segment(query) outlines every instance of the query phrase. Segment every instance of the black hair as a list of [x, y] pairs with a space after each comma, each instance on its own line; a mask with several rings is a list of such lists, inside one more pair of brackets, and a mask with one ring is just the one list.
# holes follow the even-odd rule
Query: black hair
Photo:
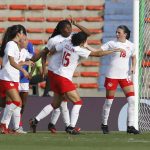
[[78, 33], [73, 34], [71, 41], [74, 47], [75, 46], [79, 46], [81, 43], [86, 41], [88, 36], [86, 33], [82, 32], [78, 32]]
[[25, 27], [19, 24], [20, 25], [15, 25], [8, 27], [3, 36], [2, 41], [0, 52], [0, 57], [3, 57], [4, 56], [4, 52], [7, 42], [8, 42], [15, 38], [17, 34], [17, 33], [21, 33], [21, 32], [25, 35], [26, 35], [26, 31]]
[[61, 20], [57, 25], [52, 34], [49, 38], [49, 39], [56, 36], [56, 35], [60, 35], [61, 34], [61, 30], [67, 25], [70, 25], [71, 27], [71, 24], [69, 20]]
[[117, 27], [118, 30], [118, 28], [123, 30], [125, 34], [126, 33], [127, 34], [126, 39], [128, 40], [130, 37], [130, 32], [131, 32], [128, 27], [124, 25], [121, 25]]

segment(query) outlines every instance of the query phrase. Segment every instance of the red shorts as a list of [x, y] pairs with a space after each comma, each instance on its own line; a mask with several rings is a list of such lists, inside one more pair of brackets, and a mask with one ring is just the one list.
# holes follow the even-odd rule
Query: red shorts
[[55, 93], [62, 94], [76, 89], [76, 88], [73, 82], [66, 78], [56, 74], [51, 71], [48, 71], [48, 75], [50, 79], [50, 86], [51, 90], [55, 92]]
[[116, 90], [118, 85], [119, 84], [121, 88], [127, 87], [128, 86], [133, 85], [133, 84], [132, 80], [126, 79], [117, 79], [107, 78], [106, 76], [105, 80], [105, 84], [104, 85], [107, 91], [108, 90]]
[[10, 90], [11, 89], [16, 89], [18, 92], [18, 88], [19, 84], [18, 82], [14, 82], [10, 81], [0, 80], [0, 95], [2, 98], [6, 97], [6, 91]]

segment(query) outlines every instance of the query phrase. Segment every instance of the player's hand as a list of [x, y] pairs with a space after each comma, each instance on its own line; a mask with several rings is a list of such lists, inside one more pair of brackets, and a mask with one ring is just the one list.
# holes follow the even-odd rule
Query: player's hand
[[33, 67], [35, 64], [33, 61], [29, 60], [30, 61], [26, 61], [26, 65]]
[[71, 24], [76, 25], [77, 23], [75, 19], [70, 15], [70, 18]]

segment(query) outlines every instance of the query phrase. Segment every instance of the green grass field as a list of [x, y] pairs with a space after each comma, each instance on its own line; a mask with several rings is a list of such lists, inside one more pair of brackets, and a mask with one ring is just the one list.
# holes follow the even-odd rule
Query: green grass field
[[35, 134], [29, 133], [25, 135], [0, 135], [0, 150], [136, 150], [149, 150], [150, 148], [150, 133], [146, 133], [138, 135], [135, 135], [127, 134], [124, 132], [111, 132], [111, 134], [107, 135], [103, 135], [102, 133], [94, 132], [83, 132], [79, 135], [70, 135], [63, 132], [60, 132], [56, 134], [51, 134], [47, 132], [39, 132]]

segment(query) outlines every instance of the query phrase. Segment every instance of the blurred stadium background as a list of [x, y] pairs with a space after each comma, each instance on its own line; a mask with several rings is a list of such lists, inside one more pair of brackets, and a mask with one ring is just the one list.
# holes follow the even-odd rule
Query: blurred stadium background
[[[117, 26], [123, 24], [128, 26], [132, 33], [133, 30], [133, 0], [54, 0], [0, 0], [0, 39], [8, 26], [15, 24], [21, 24], [25, 26], [27, 30], [29, 40], [33, 43], [35, 50], [39, 50], [46, 43], [49, 36], [50, 36], [58, 21], [67, 18], [71, 15], [82, 25], [88, 28], [93, 34], [88, 40], [88, 43], [93, 46], [98, 48], [103, 43], [107, 42], [115, 37], [115, 33]], [[104, 102], [105, 98], [104, 82], [105, 72], [109, 60], [109, 56], [100, 58], [89, 57], [87, 61], [82, 59], [74, 75], [74, 79], [73, 80], [76, 85], [81, 96], [84, 100], [84, 105], [81, 111], [81, 116], [80, 116], [78, 125], [84, 130], [89, 130], [96, 131], [100, 130], [101, 112], [102, 106]], [[112, 110], [109, 121], [111, 130], [126, 130], [126, 107], [127, 107], [123, 92], [118, 88], [116, 95], [116, 99], [113, 105]], [[28, 130], [28, 119], [38, 112], [45, 104], [49, 103], [52, 97], [41, 97], [43, 90], [45, 87], [45, 81], [36, 85], [36, 92], [33, 96], [32, 88], [31, 86], [30, 94], [27, 105], [24, 115], [24, 119], [25, 129]], [[47, 124], [49, 119], [47, 118], [40, 122], [39, 130], [47, 130]], [[64, 130], [64, 126], [61, 120], [58, 123], [58, 130]], [[73, 31], [78, 31], [78, 29], [73, 26]], [[131, 39], [133, 42], [133, 33]]]

